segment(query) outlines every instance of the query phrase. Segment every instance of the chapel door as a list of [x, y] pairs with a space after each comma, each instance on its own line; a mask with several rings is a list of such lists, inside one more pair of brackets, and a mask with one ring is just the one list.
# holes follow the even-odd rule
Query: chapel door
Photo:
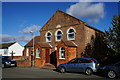
[[49, 49], [46, 49], [46, 63], [50, 63], [50, 53]]

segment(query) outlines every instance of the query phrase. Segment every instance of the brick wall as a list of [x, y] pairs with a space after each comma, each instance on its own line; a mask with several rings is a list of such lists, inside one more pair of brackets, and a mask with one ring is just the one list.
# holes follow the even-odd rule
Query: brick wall
[[[62, 43], [62, 42], [63, 41], [59, 42], [57, 48], [57, 53], [56, 51], [57, 57], [56, 55], [57, 59], [57, 67], [60, 63], [61, 64], [65, 63], [74, 58], [76, 58], [76, 47], [69, 47], [64, 45], [66, 44]], [[59, 51], [61, 47], [64, 47], [65, 49], [65, 59], [60, 59], [60, 55]]]
[[43, 67], [45, 63], [45, 48], [41, 48], [39, 45], [35, 45], [35, 51], [38, 47], [40, 50], [40, 58], [36, 58], [36, 51], [34, 52], [35, 54], [35, 58], [34, 56], [35, 62], [35, 67]]
[[[36, 67], [40, 67], [44, 66], [45, 60], [45, 48], [41, 48], [39, 45], [35, 45], [34, 48], [34, 66]], [[23, 59], [29, 59], [29, 61], [18, 61], [17, 60], [18, 66], [32, 66], [31, 61], [31, 59], [32, 47], [27, 47], [26, 46], [23, 52], [24, 54]], [[40, 58], [36, 58], [36, 49], [39, 48], [40, 50]], [[26, 56], [26, 49], [28, 48], [29, 50], [29, 56]], [[23, 62], [23, 64], [21, 63]]]
[[[75, 29], [76, 31], [75, 36], [75, 40], [73, 40], [78, 46], [76, 57], [81, 57], [81, 53], [83, 53], [85, 47], [84, 42], [85, 44], [84, 40], [85, 42], [85, 33], [84, 26], [83, 22], [73, 17], [71, 17], [68, 15], [60, 11], [57, 11], [43, 27], [40, 31], [40, 32], [41, 37], [42, 35], [41, 42], [46, 42], [45, 34], [49, 31], [52, 33], [52, 41], [50, 43], [53, 47], [52, 52], [56, 51], [55, 50], [55, 46], [56, 48], [55, 44], [57, 41], [55, 39], [55, 33], [58, 29], [63, 30], [61, 31], [63, 32], [62, 39], [65, 41], [69, 40], [67, 38], [67, 30], [71, 27]], [[61, 25], [61, 27], [59, 28], [57, 28], [57, 25]]]
[[23, 56], [13, 56], [13, 59], [18, 60], [23, 58]]
[[68, 60], [70, 60], [74, 58], [76, 58], [77, 48], [75, 47], [68, 47], [68, 53], [69, 57], [68, 55]]
[[[100, 35], [104, 35], [102, 34], [104, 33], [94, 28], [87, 25], [83, 22], [82, 21], [75, 18], [63, 12], [58, 10], [48, 21], [43, 27], [40, 31], [40, 33], [42, 37], [41, 42], [46, 42], [45, 34], [49, 31], [52, 33], [52, 42], [49, 43], [51, 43], [53, 47], [52, 52], [55, 52], [55, 42], [58, 42], [55, 39], [55, 33], [58, 29], [62, 30], [63, 33], [62, 38], [63, 40], [67, 41], [67, 30], [71, 27], [73, 27], [76, 31], [75, 36], [75, 40], [72, 40], [78, 45], [76, 57], [83, 57], [83, 55], [86, 51], [84, 50], [86, 50], [86, 46], [87, 46], [92, 43], [94, 42], [91, 42], [95, 40], [92, 40], [92, 38], [96, 39], [97, 35], [99, 37]], [[96, 44], [93, 44], [97, 47], [96, 50], [99, 53], [101, 53], [101, 49], [100, 49], [101, 47], [99, 46], [104, 46], [101, 43], [100, 39], [97, 39], [96, 42]], [[62, 27], [57, 28], [57, 25], [59, 25]]]
[[[98, 30], [94, 29], [90, 27], [86, 26], [86, 24], [84, 24], [84, 22], [73, 17], [58, 10], [49, 20], [43, 27], [40, 31], [40, 35], [41, 37], [40, 42], [46, 42], [46, 38], [45, 36], [48, 31], [50, 31], [52, 33], [52, 37], [51, 42], [49, 42], [52, 46], [52, 50], [50, 50], [50, 55], [52, 55], [52, 59], [54, 56], [54, 60], [51, 60], [55, 63], [59, 64], [64, 63], [75, 57], [91, 57], [96, 56], [94, 57], [98, 56], [98, 58], [100, 54], [102, 56], [104, 55], [104, 51], [102, 47], [104, 46], [102, 42], [99, 40], [101, 40], [100, 38], [102, 34], [103, 36], [103, 33]], [[55, 34], [58, 29], [59, 29], [63, 32], [62, 36], [62, 40], [67, 41], [68, 41], [67, 36], [67, 30], [71, 27], [75, 29], [76, 33], [75, 34], [75, 40], [73, 40], [76, 44], [79, 47], [75, 48], [77, 47], [70, 47], [66, 46], [62, 43], [57, 46], [57, 50], [55, 50], [56, 46], [56, 42], [59, 42], [55, 40]], [[41, 58], [40, 59], [36, 58], [38, 59], [35, 58], [35, 65], [38, 66], [42, 66], [45, 62], [45, 58], [46, 60], [45, 55], [46, 51], [45, 48], [40, 50], [42, 50]], [[66, 54], [65, 55], [66, 59], [64, 60], [60, 60], [59, 57], [59, 48], [63, 46], [66, 50]], [[29, 53], [31, 51], [31, 47], [26, 47], [30, 49]], [[26, 56], [25, 49], [24, 51], [24, 56]], [[58, 28], [57, 25], [58, 25], [62, 26]], [[41, 48], [38, 46], [36, 46], [36, 48]], [[91, 54], [88, 54], [89, 53]]]
[[28, 54], [29, 52], [28, 56], [31, 56], [32, 48], [33, 47], [25, 47], [23, 51], [23, 56], [26, 56], [26, 49], [28, 49]]
[[35, 58], [35, 67], [43, 67], [45, 62], [46, 61], [41, 59]]
[[16, 60], [18, 68], [19, 67], [30, 67], [31, 65], [31, 61], [29, 60]]
[[[81, 57], [81, 54], [84, 50], [84, 46], [85, 48], [84, 43], [85, 39], [84, 41], [85, 36], [83, 35], [85, 35], [84, 32], [84, 27], [83, 29], [84, 25], [82, 24], [80, 25], [70, 26], [73, 27], [76, 31], [75, 36], [75, 40], [73, 40], [78, 46], [77, 52], [76, 56], [79, 57]], [[56, 45], [54, 44], [58, 41], [55, 40], [55, 33], [58, 29], [51, 29], [53, 30], [49, 30], [52, 34], [52, 41], [50, 43], [53, 47], [52, 52], [56, 51], [55, 50]], [[62, 38], [64, 41], [68, 41], [67, 36], [67, 30], [71, 27], [66, 27], [62, 28], [59, 28], [61, 29], [63, 33]], [[42, 37], [41, 42], [46, 42], [46, 39], [45, 34], [49, 31], [42, 31], [41, 34]]]
[[105, 58], [106, 54], [107, 48], [103, 41], [103, 39], [104, 33], [100, 32], [85, 26], [85, 46], [84, 53], [81, 55], [84, 57], [89, 57], [97, 59], [100, 63], [101, 63], [104, 58]]
[[[55, 27], [59, 24], [63, 27], [71, 26], [72, 25], [79, 24], [83, 23], [83, 22], [71, 16], [60, 11], [56, 11], [56, 12], [48, 21], [43, 27], [40, 31], [45, 31], [51, 30], [57, 28]], [[40, 32], [40, 33], [41, 33], [42, 32]]]

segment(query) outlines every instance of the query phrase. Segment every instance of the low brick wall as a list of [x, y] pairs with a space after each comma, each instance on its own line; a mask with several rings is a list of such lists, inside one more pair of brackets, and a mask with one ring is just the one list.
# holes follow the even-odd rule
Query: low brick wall
[[31, 61], [29, 60], [16, 60], [18, 68], [19, 67], [27, 67], [31, 66]]
[[13, 59], [17, 60], [18, 59], [22, 59], [24, 57], [22, 56], [13, 56]]
[[45, 60], [39, 59], [35, 59], [35, 67], [43, 67], [45, 63]]

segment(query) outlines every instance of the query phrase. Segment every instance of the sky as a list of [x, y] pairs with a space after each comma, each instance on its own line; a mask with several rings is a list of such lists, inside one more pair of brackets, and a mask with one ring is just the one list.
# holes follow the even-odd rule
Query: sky
[[33, 38], [32, 34], [30, 33], [31, 31], [34, 32], [34, 36], [38, 36], [40, 35], [39, 31], [50, 18], [56, 11], [56, 10], [60, 9], [62, 11], [75, 17], [86, 22], [88, 24], [104, 32], [104, 31], [109, 29], [109, 27], [112, 27], [111, 22], [113, 18], [114, 15], [118, 14], [119, 7], [118, 6], [118, 2], [2, 2], [2, 33], [0, 33], [0, 35], [2, 42], [12, 42], [16, 41], [20, 43], [23, 46]]

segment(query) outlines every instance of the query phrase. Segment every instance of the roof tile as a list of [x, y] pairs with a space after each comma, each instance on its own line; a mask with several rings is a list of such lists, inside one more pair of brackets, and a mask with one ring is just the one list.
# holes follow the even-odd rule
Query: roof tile
[[[35, 36], [34, 39], [34, 45], [38, 43], [40, 40], [40, 36]], [[29, 41], [25, 46], [26, 47], [32, 47], [33, 45], [33, 39]]]
[[48, 44], [50, 43], [43, 42], [39, 42], [38, 45], [39, 45], [43, 48], [50, 48], [52, 47]]
[[73, 47], [77, 47], [77, 45], [76, 45], [71, 41], [63, 41], [66, 46]]
[[0, 49], [5, 49], [9, 47], [15, 43], [17, 42], [11, 42], [9, 43], [0, 43]]

